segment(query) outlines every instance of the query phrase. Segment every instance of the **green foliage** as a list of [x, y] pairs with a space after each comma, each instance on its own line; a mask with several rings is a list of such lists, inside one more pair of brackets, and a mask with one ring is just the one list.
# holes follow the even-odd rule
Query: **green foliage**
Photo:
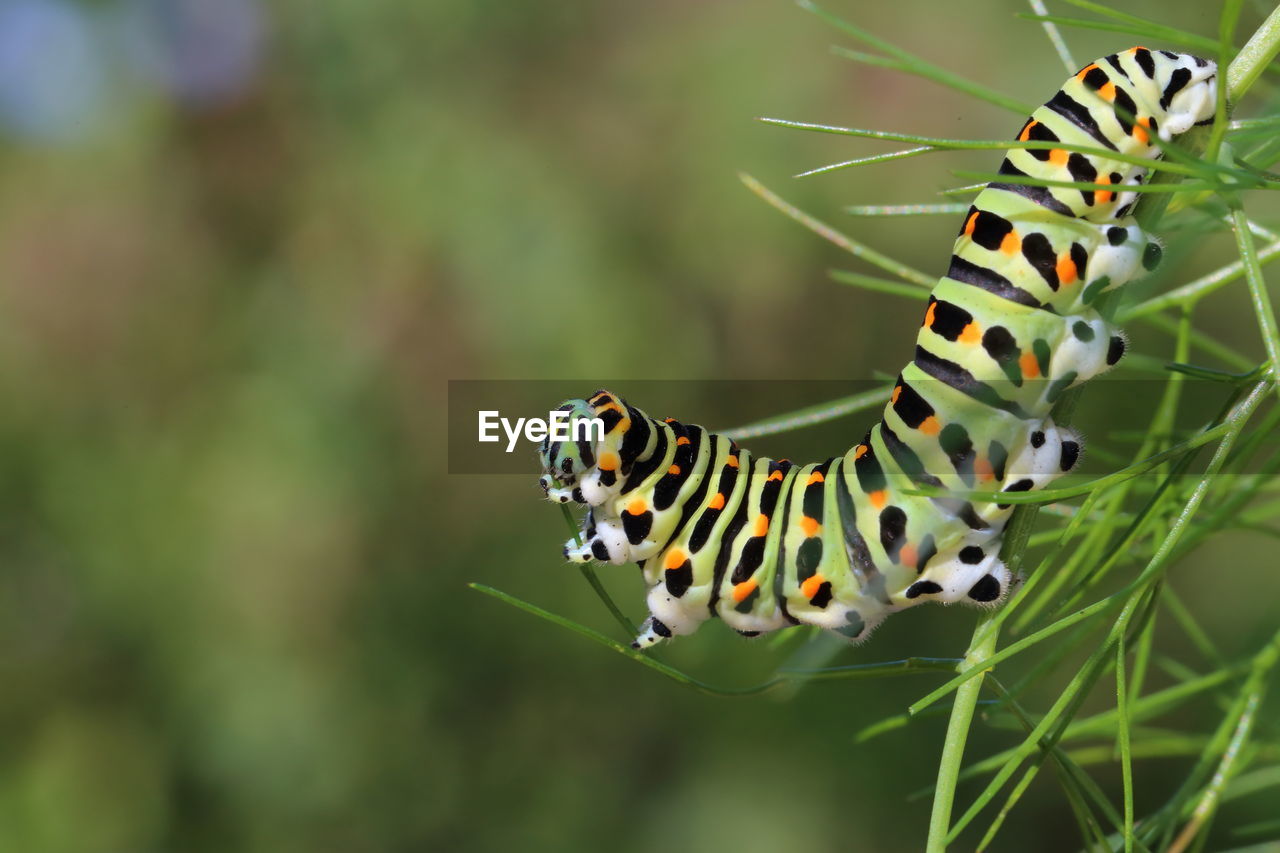
[[[1240, 103], [1280, 51], [1280, 6], [1239, 50], [1232, 44], [1242, 3], [1223, 4], [1216, 38], [1200, 36], [1082, 0], [1067, 1], [1101, 18], [1084, 20], [1036, 13], [1070, 71], [1075, 72], [1057, 25], [1099, 29], [1215, 55], [1224, 73], [1214, 130], [1187, 135], [1185, 148], [1169, 147], [1137, 215], [1150, 231], [1168, 208], [1180, 228], [1198, 237], [1227, 228], [1239, 257], [1191, 282], [1106, 310], [1125, 321], [1154, 325], [1172, 336], [1163, 392], [1132, 454], [1116, 453], [1119, 470], [1074, 485], [1002, 499], [1022, 505], [1006, 535], [1004, 558], [1015, 569], [1035, 553], [1026, 581], [1000, 610], [980, 615], [965, 658], [801, 669], [785, 667], [751, 688], [716, 687], [615, 643], [589, 629], [488, 588], [481, 590], [598, 641], [688, 686], [723, 695], [769, 691], [790, 680], [828, 680], [944, 670], [956, 675], [898, 714], [864, 727], [859, 742], [911, 727], [942, 700], [954, 697], [934, 790], [926, 849], [940, 852], [953, 844], [987, 850], [1042, 768], [1049, 765], [1086, 850], [1204, 850], [1222, 803], [1264, 791], [1273, 797], [1280, 782], [1280, 731], [1259, 711], [1280, 657], [1280, 633], [1263, 624], [1259, 643], [1238, 657], [1228, 656], [1167, 583], [1174, 562], [1232, 527], [1248, 526], [1274, 538], [1275, 503], [1266, 498], [1280, 483], [1280, 410], [1275, 407], [1280, 336], [1261, 267], [1280, 247], [1276, 235], [1247, 216], [1245, 192], [1280, 189], [1270, 170], [1280, 153], [1270, 140], [1275, 114], [1227, 122], [1227, 108]], [[747, 188], [792, 219], [889, 278], [840, 269], [830, 273], [840, 283], [915, 300], [926, 296], [934, 278], [796, 208], [746, 175]], [[952, 73], [806, 1], [800, 4], [878, 54], [835, 48], [836, 54], [870, 66], [916, 75], [1019, 114], [1031, 111], [1018, 100]], [[1010, 142], [949, 139], [765, 118], [767, 124], [809, 131], [915, 144], [914, 148], [845, 160], [799, 173], [800, 178], [945, 151], [1006, 149]], [[1259, 363], [1235, 351], [1238, 342], [1193, 326], [1203, 298], [1243, 276], [1266, 359]], [[749, 438], [793, 430], [876, 407], [885, 393], [874, 391], [766, 419], [729, 433]], [[1160, 803], [1145, 795], [1135, 780], [1138, 761], [1177, 758], [1181, 782]], [[1018, 744], [965, 766], [965, 745], [976, 722], [1022, 733]], [[1153, 726], [1196, 698], [1216, 701], [1217, 712], [1198, 731]], [[1184, 393], [1187, 377], [1220, 383], [1231, 393], [1216, 415], [1207, 418]], [[862, 217], [953, 213], [955, 207], [903, 201], [849, 209]], [[1224, 829], [1219, 845], [1277, 836], [1274, 822]], [[1167, 618], [1195, 649], [1190, 656], [1162, 649], [1155, 630]], [[1085, 768], [1097, 764], [1119, 765], [1120, 797], [1117, 804]], [[961, 781], [988, 779], [953, 821]], [[1029, 549], [1037, 505], [1054, 504], [1057, 511]], [[1243, 372], [1187, 364], [1195, 348]], [[1175, 426], [1189, 414], [1201, 422], [1183, 441], [1173, 441]], [[1112, 680], [1111, 707], [1092, 711], [1106, 678]], [[1054, 411], [1059, 424], [1068, 418], [1079, 400], [1074, 394]], [[995, 176], [956, 168], [955, 178], [983, 183]], [[1157, 669], [1174, 676], [1174, 685], [1150, 690]], [[1026, 179], [1026, 183], [1087, 189], [1093, 184]], [[1198, 471], [1191, 467], [1204, 447], [1213, 451]], [[1028, 671], [1009, 668], [1027, 658], [1039, 659]], [[594, 584], [609, 610], [620, 613], [605, 591]], [[1030, 142], [1024, 148], [1063, 146]], [[1059, 502], [1083, 497], [1078, 507]]]
[[[829, 43], [910, 64], [784, 3], [434, 0], [265, 1], [264, 63], [252, 87], [233, 101], [193, 110], [152, 92], [89, 143], [40, 146], [6, 136], [0, 144], [0, 756], [0, 850], [254, 852], [735, 849], [920, 851], [953, 698], [972, 684], [977, 695], [952, 809], [960, 817], [1036, 727], [1120, 613], [1111, 596], [1139, 577], [1205, 470], [1179, 477], [1172, 463], [1084, 497], [1040, 507], [1024, 560], [1029, 590], [994, 638], [995, 669], [910, 715], [906, 709], [955, 676], [975, 614], [934, 607], [897, 615], [856, 650], [796, 631], [751, 644], [713, 626], [648, 660], [731, 692], [781, 679], [763, 695], [725, 700], [608, 649], [631, 635], [559, 554], [563, 527], [526, 475], [450, 475], [444, 416], [449, 378], [563, 378], [562, 396], [659, 377], [672, 397], [643, 403], [715, 427], [743, 423], [752, 448], [809, 459], [844, 448], [866, 425], [884, 392], [847, 380], [897, 371], [922, 307], [913, 301], [944, 265], [966, 190], [951, 170], [991, 171], [994, 150], [945, 150], [788, 181], [809, 168], [935, 144], [778, 129], [751, 117], [784, 116], [943, 141], [1011, 137], [1020, 115], [918, 76], [830, 56]], [[1252, 702], [1254, 658], [1275, 632], [1275, 395], [1263, 396], [1145, 599], [1082, 701], [1039, 738], [1056, 752], [1035, 751], [952, 846], [973, 848], [1016, 788], [990, 849], [1076, 851], [1095, 823], [1116, 847], [1128, 813], [1144, 845], [1147, 822], [1220, 850], [1277, 838], [1275, 690]], [[1091, 384], [1077, 409], [1094, 479], [1218, 429], [1205, 459], [1236, 423], [1213, 415], [1238, 386], [1250, 393], [1266, 355], [1225, 200], [1175, 193], [1159, 227], [1169, 260], [1117, 313], [1132, 339], [1124, 369], [1159, 392], [1132, 404], [1133, 382]], [[1023, 105], [1038, 101], [1067, 74], [1023, 0], [828, 2], [831, 12], [909, 53]], [[1170, 160], [1196, 182], [1277, 169], [1276, 71], [1264, 70], [1240, 100], [1219, 159]], [[924, 276], [908, 280], [793, 225], [741, 186], [740, 169], [807, 214]], [[1126, 12], [1217, 45], [1217, 6], [1199, 0], [1116, 0]], [[1280, 251], [1274, 193], [1239, 191], [1264, 272]], [[640, 586], [632, 571], [602, 568], [591, 576], [627, 618], [637, 616]], [[705, 403], [706, 377], [773, 380], [768, 393], [720, 407]], [[602, 645], [467, 587], [496, 587], [594, 631]], [[1146, 37], [1081, 29], [1068, 34], [1077, 58], [1097, 56]], [[89, 10], [240, 7], [243, 3], [57, 2]], [[1125, 783], [1114, 673], [1121, 650], [1130, 760]], [[1149, 27], [1047, 0], [1048, 13]], [[1271, 10], [1245, 0], [1237, 45]], [[870, 279], [896, 285], [892, 294], [860, 289]]]

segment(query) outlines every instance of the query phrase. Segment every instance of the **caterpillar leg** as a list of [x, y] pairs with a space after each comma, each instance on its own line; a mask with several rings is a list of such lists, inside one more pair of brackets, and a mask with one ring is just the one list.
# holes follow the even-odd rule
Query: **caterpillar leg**
[[940, 554], [921, 575], [920, 579], [907, 588], [901, 595], [901, 606], [909, 606], [925, 599], [947, 604], [960, 602], [984, 606], [994, 605], [1004, 598], [1013, 580], [1012, 574], [998, 556], [1002, 539], [985, 539], [981, 545], [968, 544], [958, 548], [949, 554]]
[[1117, 364], [1127, 350], [1126, 338], [1121, 331], [1095, 314], [1091, 317], [1081, 316], [1063, 318], [1070, 331], [1063, 336], [1053, 356], [1049, 373], [1051, 388], [1055, 382], [1059, 387], [1057, 394], [1069, 387], [1074, 387], [1108, 371]]
[[650, 615], [642, 627], [641, 634], [637, 639], [637, 644], [648, 634], [648, 645], [658, 642], [656, 638], [665, 638], [675, 635], [689, 635], [711, 616], [706, 603], [710, 592], [709, 586], [691, 590], [681, 589], [665, 579], [650, 587], [647, 599]]
[[[958, 602], [983, 606], [993, 605], [1004, 599], [1015, 578], [998, 556], [1003, 541], [1001, 531], [990, 531], [975, 531], [950, 549], [939, 553], [914, 582], [895, 598], [895, 605], [907, 606], [927, 600], [950, 604]], [[1046, 419], [1031, 429], [1024, 444], [1009, 460], [1004, 475], [1002, 491], [1016, 492], [1041, 490], [1077, 465], [1081, 451], [1081, 440], [1073, 430], [1058, 426], [1050, 419]], [[999, 509], [1008, 509], [1004, 503]]]
[[674, 635], [671, 629], [664, 623], [651, 616], [644, 621], [637, 636], [632, 643], [632, 648], [640, 650], [649, 648]]
[[1110, 223], [1096, 225], [1098, 237], [1083, 274], [1086, 283], [1081, 299], [1087, 305], [1093, 303], [1101, 294], [1134, 280], [1155, 269], [1161, 261], [1163, 252], [1156, 239], [1142, 230], [1130, 216]]
[[1009, 492], [1032, 491], [1043, 489], [1076, 466], [1081, 452], [1081, 439], [1072, 429], [1058, 426], [1048, 418], [1029, 433], [1027, 442], [1010, 459], [1002, 491]]

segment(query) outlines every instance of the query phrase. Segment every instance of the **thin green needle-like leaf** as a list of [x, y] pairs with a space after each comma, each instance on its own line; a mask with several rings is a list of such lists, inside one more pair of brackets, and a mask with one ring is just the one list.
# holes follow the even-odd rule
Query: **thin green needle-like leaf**
[[1222, 798], [1224, 802], [1252, 795], [1272, 787], [1280, 787], [1280, 765], [1254, 770], [1236, 777], [1230, 781], [1224, 790]]
[[1234, 232], [1254, 310], [1263, 339], [1264, 347], [1274, 371], [1280, 371], [1280, 327], [1277, 323], [1247, 220], [1242, 209], [1236, 206], [1232, 214]]
[[871, 276], [848, 270], [830, 270], [829, 275], [835, 281], [871, 291], [887, 293], [892, 295], [905, 297], [917, 301], [926, 301], [930, 293], [929, 289], [917, 285]]
[[[926, 61], [828, 12], [809, 0], [799, 0], [800, 7], [812, 12], [848, 35], [889, 55], [896, 61], [892, 66], [905, 72], [928, 79], [950, 88], [1007, 109], [1021, 116], [1030, 114], [1032, 107]], [[877, 57], [877, 64], [889, 63]]]
[[[1120, 323], [1126, 323], [1130, 320], [1151, 314], [1189, 302], [1197, 301], [1238, 278], [1244, 274], [1244, 260], [1238, 260], [1203, 275], [1180, 287], [1176, 287], [1142, 302], [1122, 309], [1116, 319]], [[1280, 241], [1276, 241], [1257, 252], [1257, 264], [1264, 264], [1280, 255]]]
[[1149, 457], [1144, 461], [1080, 485], [1058, 489], [1029, 492], [992, 492], [980, 491], [964, 492], [932, 488], [921, 488], [901, 489], [902, 494], [931, 497], [960, 497], [972, 502], [1002, 503], [1022, 505], [1046, 503], [1076, 497], [1116, 485], [1153, 469], [1165, 462], [1176, 459], [1190, 451], [1216, 440], [1232, 430], [1232, 424], [1224, 423], [1203, 432], [1195, 437]]
[[877, 678], [894, 675], [902, 675], [933, 672], [954, 672], [961, 659], [945, 658], [913, 657], [899, 660], [879, 663], [829, 667], [817, 669], [782, 669], [778, 672], [794, 679], [807, 681], [858, 680], [873, 677]]
[[[760, 116], [757, 121], [774, 126], [820, 133], [916, 144], [917, 148], [910, 151], [911, 155], [945, 151], [1061, 150], [1092, 155], [1130, 164], [1154, 171], [1208, 179], [1217, 174], [1234, 176], [1244, 181], [1254, 176], [1244, 170], [1195, 159], [1184, 163], [1146, 157], [1101, 148], [1097, 146], [1056, 141], [1022, 140], [976, 140], [922, 136], [898, 132], [848, 127]], [[893, 156], [905, 156], [907, 152], [893, 152]], [[1166, 150], [1171, 152], [1179, 150], [1171, 145]], [[839, 167], [843, 164], [835, 164], [824, 169]], [[861, 159], [850, 163], [867, 162]], [[1165, 143], [1157, 141], [1163, 148]]]
[[975, 195], [983, 190], [987, 184], [980, 183], [951, 188], [939, 191], [938, 195], [949, 196]]
[[937, 279], [889, 257], [851, 238], [793, 206], [762, 185], [754, 178], [745, 174], [739, 174], [740, 179], [751, 191], [788, 216], [849, 253], [904, 279], [931, 288]]
[[[1105, 836], [1093, 812], [1096, 807], [1118, 830], [1122, 825], [1121, 818], [1102, 791], [1082, 770], [1070, 755], [1056, 744], [1045, 742], [1040, 758], [1024, 779], [1028, 785], [1045, 758], [1051, 760], [1060, 782], [1081, 825], [1083, 837], [1091, 835], [1105, 846]], [[1023, 731], [1029, 734], [1036, 724], [1012, 695], [992, 676], [985, 680], [1001, 699], [1003, 706], [1008, 708]], [[1026, 785], [1021, 784], [1012, 793], [978, 845], [978, 850], [985, 850], [996, 834], [1005, 817], [1020, 797]]]
[[[1180, 540], [1194, 513], [1202, 501], [1213, 476], [1221, 466], [1234, 443], [1239, 429], [1258, 406], [1262, 395], [1271, 391], [1271, 382], [1260, 382], [1250, 393], [1235, 414], [1236, 431], [1228, 431], [1206, 469], [1206, 473], [1197, 484], [1168, 534], [1141, 574], [1119, 591], [1054, 622], [1048, 626], [1000, 650], [986, 659], [986, 666], [991, 667], [1069, 627], [1118, 606], [1137, 590], [1169, 560], [1171, 548]], [[908, 709], [914, 716], [970, 679], [980, 671], [969, 669], [911, 705]]]
[[853, 167], [910, 158], [934, 151], [940, 150], [932, 147], [923, 146], [914, 148], [881, 154], [834, 163], [808, 170], [794, 175], [795, 179], [824, 174]]
[[[1191, 345], [1197, 349], [1243, 371], [1253, 370], [1257, 366], [1256, 360], [1251, 359], [1204, 333], [1193, 329], [1189, 338]], [[1169, 317], [1156, 313], [1138, 318], [1145, 324], [1170, 334], [1180, 334], [1179, 324]]]
[[[1158, 818], [1147, 822], [1143, 828], [1143, 837], [1153, 840], [1157, 833], [1163, 833], [1168, 850], [1182, 851], [1215, 808], [1223, 789], [1229, 781], [1241, 747], [1249, 737], [1256, 712], [1266, 688], [1268, 674], [1280, 659], [1280, 633], [1276, 633], [1254, 656], [1250, 664], [1250, 672], [1200, 759], [1170, 800], [1160, 811]], [[1184, 806], [1206, 778], [1216, 757], [1218, 768], [1202, 793], [1187, 825], [1171, 845], [1167, 842], [1176, 822], [1182, 818]]]
[[[1020, 766], [1021, 760], [1042, 747], [1041, 739], [1062, 719], [1068, 720], [1102, 670], [1102, 666], [1113, 646], [1123, 636], [1141, 595], [1137, 595], [1159, 576], [1206, 495], [1213, 475], [1224, 463], [1248, 417], [1258, 406], [1263, 395], [1271, 390], [1269, 383], [1259, 383], [1246, 400], [1246, 405], [1237, 418], [1238, 430], [1226, 435], [1217, 449], [1204, 477], [1192, 492], [1144, 570], [1127, 588], [1117, 595], [1116, 604], [1123, 604], [1120, 616], [1113, 625], [1107, 640], [1091, 654], [1089, 660], [1063, 692], [1029, 737], [1024, 740], [1013, 760], [1005, 765], [948, 833], [946, 844], [954, 839], [973, 819]], [[969, 674], [965, 673], [950, 683], [963, 682]]]
[[1089, 0], [1064, 0], [1067, 4], [1116, 20], [1131, 24], [1138, 28], [1135, 34], [1165, 41], [1212, 53], [1217, 49], [1218, 44], [1215, 40], [1186, 31], [1171, 27], [1152, 20], [1118, 10], [1107, 5]]
[[851, 215], [862, 216], [908, 216], [931, 215], [959, 215], [967, 211], [968, 205], [956, 204], [918, 204], [896, 205], [858, 205], [846, 207], [845, 212]]
[[[1047, 36], [1063, 63], [1068, 74], [1073, 74], [1081, 67], [1074, 59], [1059, 30], [1053, 22], [1044, 22], [1043, 27]], [[1049, 15], [1043, 0], [1028, 0], [1033, 12], [1040, 16]]]
[[1183, 48], [1204, 52], [1216, 52], [1217, 42], [1211, 39], [1153, 24], [1133, 25], [1053, 15], [1032, 15], [1019, 12], [1018, 17], [1043, 23], [1051, 23], [1083, 29], [1121, 33], [1138, 36], [1144, 39], [1157, 38]]
[[594, 630], [484, 584], [470, 583], [470, 588], [592, 640], [597, 643], [662, 674], [681, 684], [712, 695], [731, 697], [756, 695], [773, 689], [786, 682], [785, 677], [776, 677], [760, 684], [742, 688], [723, 687], [712, 685], [694, 678], [643, 653], [621, 644]]
[[734, 440], [739, 441], [787, 432], [824, 423], [877, 407], [887, 402], [891, 393], [891, 387], [886, 386], [824, 403], [819, 404], [745, 425], [717, 431]]
[[[1244, 675], [1249, 669], [1248, 663], [1239, 663], [1206, 675], [1190, 678], [1183, 682], [1129, 703], [1128, 714], [1131, 724], [1170, 713], [1190, 701]], [[1118, 707], [1081, 719], [1075, 719], [1068, 725], [1060, 738], [1061, 743], [1108, 736], [1114, 733], [1119, 724], [1120, 711]], [[1011, 749], [997, 753], [966, 768], [960, 778], [967, 779], [997, 770], [1014, 757], [1015, 750]]]
[[1249, 694], [1237, 722], [1231, 739], [1223, 753], [1221, 761], [1210, 784], [1202, 794], [1191, 819], [1167, 849], [1167, 853], [1183, 853], [1212, 816], [1219, 802], [1222, 790], [1237, 766], [1236, 760], [1252, 729], [1261, 698], [1262, 689], [1260, 685], [1257, 690]]
[[1203, 380], [1236, 386], [1252, 383], [1263, 377], [1268, 368], [1264, 365], [1254, 370], [1241, 373], [1232, 373], [1198, 365], [1173, 362], [1166, 365], [1167, 370], [1184, 375]]
[[[638, 631], [634, 624], [630, 621], [616, 604], [601, 583], [591, 563], [578, 563], [577, 567], [587, 582], [628, 636], [635, 637]], [[575, 542], [579, 547], [583, 544], [578, 527], [568, 506], [564, 504], [560, 504], [563, 516]]]
[[[1219, 17], [1219, 43], [1216, 49], [1216, 57], [1219, 67], [1225, 67], [1235, 49], [1231, 40], [1239, 16], [1243, 0], [1224, 0]], [[1218, 85], [1215, 90], [1215, 106], [1214, 119], [1204, 154], [1204, 159], [1215, 162], [1220, 160], [1219, 153], [1227, 131], [1227, 116], [1228, 112], [1227, 99], [1228, 86]]]
[[1125, 853], [1134, 853], [1134, 820], [1135, 816], [1130, 723], [1128, 703], [1129, 697], [1126, 685], [1126, 675], [1125, 644], [1122, 638], [1116, 645], [1115, 676], [1116, 680], [1117, 714], [1117, 741], [1122, 773], [1123, 803], [1123, 824], [1122, 831]]
[[1198, 623], [1193, 615], [1172, 588], [1167, 586], [1161, 592], [1162, 602], [1186, 636], [1206, 660], [1215, 667], [1225, 667], [1226, 662], [1205, 631]]
[[[1117, 192], [1117, 185], [1038, 178], [1021, 175], [1014, 176], [964, 170], [953, 170], [952, 174], [959, 179], [985, 182], [1002, 182], [1021, 185], [1112, 192]], [[1221, 185], [1204, 181], [1175, 184], [1125, 184], [1120, 187], [1120, 191], [1144, 194], [1170, 194], [1219, 189]]]
[[1268, 132], [1275, 130], [1280, 124], [1280, 116], [1266, 116], [1246, 119], [1236, 119], [1228, 122], [1230, 132], [1258, 130]]

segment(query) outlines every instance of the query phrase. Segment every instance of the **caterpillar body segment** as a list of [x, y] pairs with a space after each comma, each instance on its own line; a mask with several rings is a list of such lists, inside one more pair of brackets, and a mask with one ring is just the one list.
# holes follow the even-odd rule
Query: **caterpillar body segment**
[[[639, 562], [648, 590], [649, 615], [634, 643], [638, 649], [693, 630], [713, 616], [747, 636], [805, 623], [860, 641], [889, 613], [926, 601], [992, 606], [1003, 600], [1013, 579], [997, 554], [1012, 505], [999, 499], [971, 500], [965, 494], [1039, 491], [1076, 466], [1082, 450], [1080, 438], [1048, 417], [1061, 394], [1109, 369], [1125, 354], [1124, 336], [1094, 308], [1099, 296], [1140, 276], [1159, 260], [1159, 246], [1129, 216], [1148, 169], [1111, 154], [1155, 160], [1174, 137], [1213, 118], [1217, 68], [1201, 58], [1137, 47], [1089, 63], [1026, 121], [1017, 138], [1047, 147], [1011, 149], [1000, 168], [1002, 178], [983, 189], [963, 219], [948, 268], [929, 298], [910, 362], [902, 369], [880, 420], [844, 456], [806, 465], [766, 459], [700, 427], [649, 417], [607, 390], [563, 404], [572, 421], [599, 417], [606, 431], [598, 441], [543, 442], [541, 485], [551, 500], [587, 506], [579, 538], [564, 545], [569, 561]], [[1018, 184], [1024, 178], [1100, 185], [1086, 188]], [[1090, 147], [1090, 154], [1055, 146]]]

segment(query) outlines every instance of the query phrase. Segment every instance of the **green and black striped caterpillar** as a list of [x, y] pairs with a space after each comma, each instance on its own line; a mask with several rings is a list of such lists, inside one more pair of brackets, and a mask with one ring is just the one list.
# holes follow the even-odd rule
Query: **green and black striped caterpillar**
[[[932, 291], [911, 362], [901, 371], [880, 422], [843, 456], [804, 466], [755, 456], [726, 437], [672, 420], [654, 420], [607, 391], [564, 404], [572, 419], [601, 418], [606, 431], [602, 441], [543, 442], [541, 485], [551, 500], [588, 505], [580, 540], [564, 548], [569, 561], [639, 562], [648, 586], [649, 616], [634, 643], [638, 649], [693, 630], [714, 615], [747, 636], [798, 624], [816, 625], [859, 641], [888, 613], [925, 601], [995, 604], [1005, 596], [1012, 578], [998, 556], [1010, 504], [903, 494], [922, 485], [961, 492], [1038, 490], [1076, 466], [1080, 440], [1048, 416], [1060, 394], [1112, 367], [1125, 352], [1124, 338], [1092, 307], [1100, 295], [1142, 275], [1159, 261], [1159, 247], [1129, 216], [1148, 169], [1109, 156], [1111, 152], [1156, 160], [1164, 143], [1214, 116], [1216, 66], [1195, 56], [1135, 47], [1088, 64], [1027, 120], [1016, 138], [1036, 146], [1010, 149], [999, 171], [1010, 179], [985, 186], [965, 217], [948, 270]], [[1014, 181], [1024, 177], [1111, 186], [1085, 189], [1034, 186]], [[1056, 144], [1090, 147], [1093, 153], [1068, 152]]]

